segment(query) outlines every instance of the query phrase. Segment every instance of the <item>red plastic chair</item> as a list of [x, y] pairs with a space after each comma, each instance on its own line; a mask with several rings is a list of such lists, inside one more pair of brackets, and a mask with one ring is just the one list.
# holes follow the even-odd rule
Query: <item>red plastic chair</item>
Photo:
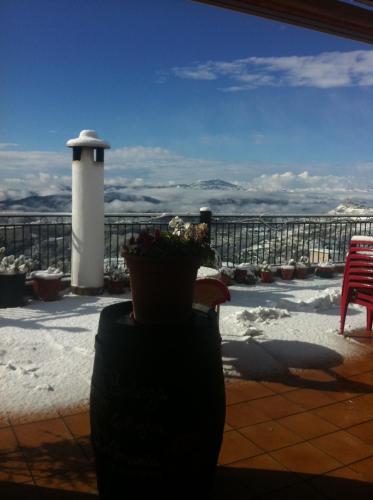
[[364, 306], [367, 310], [367, 316], [366, 327], [368, 331], [372, 331], [373, 315], [373, 238], [362, 236], [356, 236], [351, 239], [348, 254], [346, 258], [342, 289], [342, 293], [340, 307], [340, 334], [344, 333], [345, 320], [349, 303], [355, 303]]
[[193, 300], [194, 304], [200, 305], [204, 306], [209, 309], [215, 309], [217, 314], [219, 320], [220, 304], [230, 300], [230, 293], [226, 285], [217, 279], [211, 278], [200, 278], [202, 279], [197, 279], [194, 285], [194, 295]]

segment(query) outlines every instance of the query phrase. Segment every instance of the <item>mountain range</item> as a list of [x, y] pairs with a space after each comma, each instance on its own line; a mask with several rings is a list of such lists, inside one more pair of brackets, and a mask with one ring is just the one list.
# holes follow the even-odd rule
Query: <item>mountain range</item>
[[[358, 203], [365, 207], [371, 201], [371, 192], [362, 193], [361, 191], [351, 192], [327, 189], [323, 190], [288, 189], [268, 190], [256, 188], [247, 183], [233, 183], [219, 179], [212, 179], [180, 184], [170, 183], [157, 184], [135, 183], [108, 183], [105, 187], [104, 195], [105, 201], [105, 212], [128, 213], [162, 212], [175, 213], [197, 213], [202, 206], [209, 206], [214, 213], [243, 214], [295, 214], [326, 213], [345, 202], [348, 206]], [[17, 199], [9, 197], [0, 201], [0, 211], [45, 212], [71, 212], [71, 187], [64, 186], [54, 194], [42, 195], [36, 192], [22, 198]], [[346, 193], [350, 199], [346, 202]]]

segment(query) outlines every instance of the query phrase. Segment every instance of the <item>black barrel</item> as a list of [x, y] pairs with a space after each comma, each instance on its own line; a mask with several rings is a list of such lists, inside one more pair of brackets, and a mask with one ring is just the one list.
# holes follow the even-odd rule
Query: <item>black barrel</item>
[[24, 305], [25, 285], [25, 273], [0, 273], [0, 307], [4, 308], [9, 307], [16, 307]]
[[219, 332], [215, 312], [207, 314], [195, 311], [190, 324], [164, 327], [138, 325], [130, 317], [132, 302], [124, 302], [106, 307], [101, 314], [95, 347], [96, 351], [92, 380], [90, 409], [91, 427], [91, 438], [95, 456], [97, 477], [100, 499], [110, 500], [140, 498], [208, 498], [213, 482], [222, 439], [225, 416], [225, 395]]

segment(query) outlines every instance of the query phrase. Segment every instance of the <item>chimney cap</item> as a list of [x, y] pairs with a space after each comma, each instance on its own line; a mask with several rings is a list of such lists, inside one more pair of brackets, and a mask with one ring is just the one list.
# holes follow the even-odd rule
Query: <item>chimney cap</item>
[[105, 149], [110, 148], [110, 144], [106, 141], [99, 138], [97, 132], [93, 130], [82, 130], [79, 135], [79, 137], [74, 139], [70, 139], [66, 144], [67, 147], [82, 147], [101, 148]]

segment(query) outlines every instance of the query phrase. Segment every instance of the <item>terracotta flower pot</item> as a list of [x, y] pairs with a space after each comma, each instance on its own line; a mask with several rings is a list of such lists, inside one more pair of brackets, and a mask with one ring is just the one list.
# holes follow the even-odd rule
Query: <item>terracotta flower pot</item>
[[184, 256], [165, 258], [158, 258], [144, 257], [128, 254], [124, 254], [125, 259], [130, 272], [130, 283], [132, 295], [134, 319], [138, 322], [144, 324], [172, 324], [183, 323], [192, 317], [193, 291], [198, 269], [200, 265], [200, 258], [195, 256]]
[[107, 287], [108, 292], [112, 294], [122, 294], [126, 285], [126, 280], [108, 280]]
[[247, 270], [245, 269], [236, 268], [234, 271], [234, 280], [238, 283], [240, 283], [245, 284], [247, 280]]
[[261, 281], [265, 283], [272, 283], [273, 281], [273, 275], [271, 271], [261, 271], [260, 275], [261, 277]]
[[294, 275], [295, 268], [292, 266], [285, 266], [281, 267], [281, 275], [282, 279], [287, 280], [289, 280], [293, 279]]
[[37, 292], [38, 296], [41, 300], [48, 301], [53, 301], [59, 299], [59, 293], [61, 289], [61, 282], [60, 278], [50, 279], [38, 278], [34, 278], [37, 284]]
[[323, 278], [332, 278], [334, 274], [335, 267], [333, 266], [318, 266], [316, 269], [315, 274], [320, 277]]
[[53, 301], [59, 299], [59, 293], [61, 289], [61, 279], [63, 275], [63, 272], [55, 273], [49, 273], [46, 271], [36, 271], [31, 274], [35, 284], [35, 291], [40, 299], [46, 301]]
[[308, 273], [308, 268], [306, 267], [297, 267], [295, 270], [295, 277], [299, 279], [305, 279]]

